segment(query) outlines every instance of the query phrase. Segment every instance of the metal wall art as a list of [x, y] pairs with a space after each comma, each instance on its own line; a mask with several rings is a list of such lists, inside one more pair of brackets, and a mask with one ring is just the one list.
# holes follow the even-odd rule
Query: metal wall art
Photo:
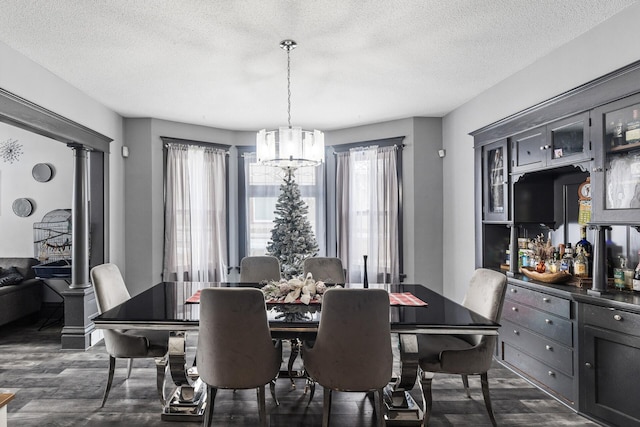
[[29, 199], [25, 198], [18, 198], [13, 202], [12, 207], [13, 211], [17, 216], [22, 217], [27, 217], [32, 214], [33, 208], [33, 204]]
[[37, 163], [32, 169], [32, 175], [35, 180], [39, 182], [47, 182], [51, 180], [53, 176], [53, 170], [52, 166], [46, 163]]
[[4, 162], [12, 163], [19, 160], [19, 158], [23, 153], [22, 148], [22, 144], [19, 143], [18, 140], [12, 139], [8, 139], [0, 144], [0, 155]]

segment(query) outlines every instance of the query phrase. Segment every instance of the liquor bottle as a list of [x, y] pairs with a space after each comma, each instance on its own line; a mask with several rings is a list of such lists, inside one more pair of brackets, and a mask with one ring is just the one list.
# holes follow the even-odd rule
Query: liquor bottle
[[640, 250], [638, 253], [639, 259], [637, 267], [635, 268], [633, 280], [633, 290], [636, 291], [640, 292]]
[[627, 123], [625, 135], [625, 142], [623, 143], [629, 144], [636, 143], [640, 141], [640, 116], [638, 110], [634, 108], [633, 113], [633, 118], [631, 122]]
[[577, 254], [573, 262], [573, 266], [574, 268], [573, 272], [574, 276], [579, 277], [588, 277], [588, 262], [587, 258], [584, 253], [584, 248], [577, 248]]
[[564, 254], [561, 260], [560, 271], [565, 271], [572, 274], [573, 268], [573, 250], [570, 243], [567, 243], [565, 246]]
[[619, 256], [619, 267], [614, 268], [614, 285], [617, 290], [624, 290], [625, 286], [625, 282], [624, 271], [626, 269], [626, 265], [627, 259], [623, 256]]
[[576, 254], [582, 249], [586, 258], [587, 258], [589, 270], [588, 271], [588, 276], [592, 276], [591, 272], [592, 264], [592, 244], [587, 240], [586, 236], [586, 232], [587, 226], [581, 226], [581, 240], [577, 242], [575, 246]]

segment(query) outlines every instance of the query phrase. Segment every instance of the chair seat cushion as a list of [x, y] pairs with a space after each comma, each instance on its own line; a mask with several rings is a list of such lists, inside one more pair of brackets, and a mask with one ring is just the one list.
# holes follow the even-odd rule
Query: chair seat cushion
[[457, 336], [449, 335], [418, 335], [419, 364], [422, 369], [429, 372], [440, 372], [442, 369], [442, 364], [441, 355], [444, 350], [467, 350], [473, 348], [473, 345]]
[[104, 331], [107, 351], [112, 357], [129, 358], [162, 357], [167, 353], [169, 333], [165, 331], [135, 330], [107, 330]]
[[491, 365], [496, 346], [497, 336], [482, 336], [477, 344], [473, 344], [475, 335], [460, 335], [456, 336], [440, 335], [420, 335], [418, 339], [419, 353], [419, 365], [424, 371], [433, 372], [441, 372], [453, 374], [480, 374], [488, 371]]

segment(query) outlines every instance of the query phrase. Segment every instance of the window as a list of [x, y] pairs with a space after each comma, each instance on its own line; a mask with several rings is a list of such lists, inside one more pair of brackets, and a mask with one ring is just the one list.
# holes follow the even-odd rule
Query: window
[[227, 151], [208, 144], [162, 137], [166, 144], [165, 195], [165, 239], [163, 273], [164, 280], [193, 281], [226, 281], [228, 259], [227, 225], [228, 221], [227, 206]]
[[[284, 174], [284, 171], [277, 167], [260, 165], [256, 163], [254, 151], [239, 149], [239, 164], [238, 171], [239, 175], [240, 229], [240, 258], [245, 256], [262, 255], [266, 254], [266, 247], [271, 237], [275, 208]], [[301, 193], [302, 198], [309, 208], [309, 220], [313, 229], [321, 253], [325, 253], [324, 176], [324, 169], [320, 167], [305, 167], [295, 170], [295, 177]]]

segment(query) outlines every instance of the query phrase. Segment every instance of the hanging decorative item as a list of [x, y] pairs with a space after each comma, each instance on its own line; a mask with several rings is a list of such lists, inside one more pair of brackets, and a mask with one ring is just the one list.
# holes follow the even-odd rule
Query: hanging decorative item
[[13, 211], [17, 216], [22, 217], [27, 217], [32, 214], [33, 208], [33, 204], [29, 199], [25, 198], [19, 198], [13, 201], [12, 207]]
[[19, 160], [19, 158], [23, 153], [22, 148], [22, 144], [19, 143], [18, 140], [12, 139], [8, 139], [0, 144], [0, 155], [4, 162], [12, 163]]
[[35, 180], [39, 182], [47, 182], [51, 180], [53, 176], [53, 169], [50, 164], [44, 163], [37, 163], [32, 169], [32, 175]]

